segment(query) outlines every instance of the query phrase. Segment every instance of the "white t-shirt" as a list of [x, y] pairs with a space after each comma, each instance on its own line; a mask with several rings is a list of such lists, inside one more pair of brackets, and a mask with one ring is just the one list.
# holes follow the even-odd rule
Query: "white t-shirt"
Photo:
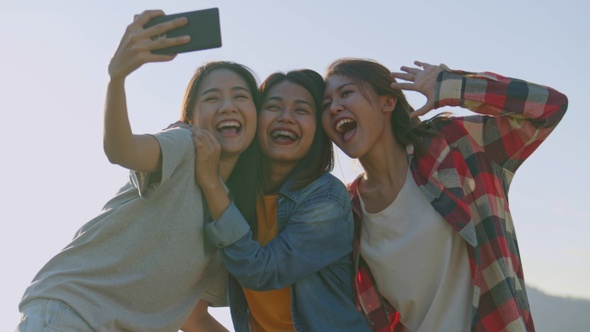
[[363, 215], [363, 220], [361, 232], [361, 254], [369, 266], [380, 293], [389, 301], [400, 314], [401, 323], [410, 331], [469, 331], [471, 314], [473, 290], [466, 247], [464, 241], [431, 205], [415, 183], [412, 174], [408, 171], [405, 183], [395, 200], [383, 210], [377, 213], [367, 213], [359, 192]]
[[[191, 131], [177, 128], [156, 134], [162, 153], [162, 165], [161, 180], [150, 180], [147, 174], [131, 172], [131, 179], [104, 207], [100, 214], [82, 227], [71, 242], [42, 268], [24, 294], [21, 305], [32, 299], [45, 298], [60, 300], [72, 307], [89, 325], [100, 331], [178, 331], [200, 298], [218, 305], [226, 305], [226, 291], [227, 273], [222, 266], [220, 252], [204, 236], [204, 221], [201, 191], [196, 184], [194, 175], [195, 155]], [[72, 204], [81, 197], [75, 197]]]

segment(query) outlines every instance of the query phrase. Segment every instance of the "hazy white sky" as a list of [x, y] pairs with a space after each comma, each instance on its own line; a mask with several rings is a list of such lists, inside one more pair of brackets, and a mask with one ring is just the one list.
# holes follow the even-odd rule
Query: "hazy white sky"
[[[376, 59], [394, 71], [417, 60], [473, 71], [490, 71], [551, 86], [569, 95], [569, 112], [554, 132], [516, 174], [511, 190], [510, 197], [527, 283], [551, 294], [590, 299], [590, 213], [585, 209], [589, 196], [588, 150], [590, 111], [580, 105], [590, 91], [588, 63], [590, 38], [589, 5], [585, 1], [507, 0], [492, 1], [348, 1], [344, 0], [250, 1], [170, 1], [0, 0], [0, 119], [1, 173], [4, 177], [0, 200], [1, 260], [4, 264], [0, 302], [0, 331], [14, 330], [18, 320], [17, 305], [24, 290], [41, 266], [67, 244], [79, 227], [98, 213], [102, 206], [126, 180], [127, 172], [118, 166], [109, 164], [102, 150], [102, 108], [107, 79], [107, 65], [133, 15], [148, 9], [160, 8], [169, 14], [213, 7], [220, 8], [223, 48], [179, 55], [172, 63], [146, 64], [127, 79], [128, 102], [133, 130], [138, 133], [156, 132], [177, 119], [184, 89], [195, 68], [205, 61], [219, 59], [233, 60], [250, 66], [262, 81], [271, 72], [307, 67], [322, 73], [333, 59], [352, 56]], [[360, 168], [339, 154], [340, 164], [333, 173], [348, 183], [358, 174]], [[416, 107], [425, 100], [411, 93], [410, 99]], [[215, 310], [216, 315], [227, 316], [227, 309]], [[461, 114], [460, 109], [448, 109]]]

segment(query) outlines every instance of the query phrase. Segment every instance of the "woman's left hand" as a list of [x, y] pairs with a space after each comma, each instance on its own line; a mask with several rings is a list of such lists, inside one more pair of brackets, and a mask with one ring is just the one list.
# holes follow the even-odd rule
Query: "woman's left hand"
[[415, 61], [414, 64], [422, 68], [414, 68], [403, 66], [400, 69], [404, 72], [392, 72], [391, 76], [396, 79], [401, 79], [410, 82], [398, 82], [391, 83], [391, 87], [396, 89], [416, 91], [422, 93], [427, 99], [425, 104], [419, 109], [410, 114], [411, 119], [427, 113], [435, 108], [435, 95], [436, 81], [438, 74], [442, 71], [441, 67], [418, 61]]

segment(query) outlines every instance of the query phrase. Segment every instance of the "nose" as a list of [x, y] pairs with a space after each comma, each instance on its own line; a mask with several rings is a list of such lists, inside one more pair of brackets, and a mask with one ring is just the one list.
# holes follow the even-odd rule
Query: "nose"
[[223, 112], [227, 113], [236, 112], [237, 110], [236, 106], [233, 100], [229, 98], [225, 98], [227, 99], [224, 99], [220, 108], [220, 111]]
[[283, 108], [280, 112], [278, 117], [278, 121], [280, 122], [284, 122], [293, 123], [294, 121], [292, 110], [291, 110], [287, 108]]
[[329, 110], [330, 114], [335, 115], [339, 113], [339, 112], [343, 110], [343, 108], [342, 104], [337, 101], [339, 100], [333, 100], [330, 104], [328, 108], [328, 112]]

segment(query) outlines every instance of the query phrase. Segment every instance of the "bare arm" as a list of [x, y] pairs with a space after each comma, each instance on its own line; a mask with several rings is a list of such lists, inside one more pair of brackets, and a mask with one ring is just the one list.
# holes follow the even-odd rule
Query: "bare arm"
[[188, 318], [185, 322], [181, 328], [182, 331], [187, 332], [227, 332], [228, 330], [212, 316], [208, 312], [208, 303], [202, 300], [200, 300], [195, 307]]
[[151, 50], [189, 42], [187, 37], [151, 39], [152, 37], [160, 35], [164, 32], [186, 24], [186, 19], [182, 18], [161, 24], [146, 29], [142, 27], [152, 18], [163, 15], [163, 11], [146, 11], [140, 15], [128, 26], [115, 54], [111, 60], [109, 67], [110, 81], [107, 88], [104, 116], [104, 151], [111, 162], [133, 170], [148, 172], [154, 172], [160, 170], [161, 151], [156, 139], [148, 135], [133, 135], [129, 121], [124, 84], [127, 76], [145, 63], [169, 61], [174, 59], [175, 55], [160, 55], [152, 54]]

